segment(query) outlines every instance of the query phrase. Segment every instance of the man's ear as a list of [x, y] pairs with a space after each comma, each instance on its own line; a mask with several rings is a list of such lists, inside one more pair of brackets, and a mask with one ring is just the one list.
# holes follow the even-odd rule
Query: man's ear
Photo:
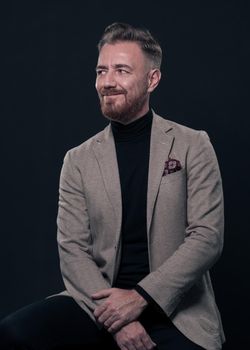
[[151, 69], [148, 76], [148, 92], [152, 92], [158, 85], [160, 81], [161, 77], [161, 73], [159, 69]]

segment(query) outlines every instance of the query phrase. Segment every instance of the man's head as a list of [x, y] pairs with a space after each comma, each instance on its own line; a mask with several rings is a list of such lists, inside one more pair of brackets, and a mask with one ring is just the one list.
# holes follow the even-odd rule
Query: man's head
[[151, 92], [155, 89], [159, 82], [161, 76], [160, 69], [162, 53], [160, 46], [157, 42], [147, 30], [133, 27], [130, 25], [122, 23], [114, 23], [106, 28], [102, 37], [98, 45], [99, 55], [96, 71], [97, 70], [96, 87], [100, 100], [102, 112], [107, 118], [121, 122], [126, 124], [144, 115], [149, 110], [149, 97]]

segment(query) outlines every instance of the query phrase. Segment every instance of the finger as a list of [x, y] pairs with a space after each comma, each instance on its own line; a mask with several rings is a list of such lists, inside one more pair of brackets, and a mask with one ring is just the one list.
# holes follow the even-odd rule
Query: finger
[[158, 344], [154, 343], [148, 334], [145, 334], [141, 339], [143, 344], [145, 348], [145, 349], [149, 350], [154, 349], [157, 345]]
[[125, 348], [129, 350], [138, 350], [136, 346], [131, 342], [126, 342], [126, 347]]
[[136, 340], [135, 344], [135, 348], [138, 350], [146, 350], [149, 348], [145, 347], [145, 346], [141, 340], [142, 339], [137, 339], [139, 340]]
[[[113, 313], [108, 310], [104, 311], [98, 318], [98, 321], [104, 324], [108, 327], [112, 325], [117, 319]], [[108, 324], [107, 325], [104, 323], [108, 322]], [[109, 319], [109, 323], [108, 321]]]
[[[116, 320], [115, 316], [113, 315], [109, 316], [111, 317], [106, 317], [106, 320], [103, 321], [104, 323], [105, 328], [108, 329]], [[102, 315], [101, 316], [102, 318]]]
[[97, 307], [96, 308], [94, 311], [94, 315], [97, 319], [98, 318], [106, 311], [107, 306], [104, 304], [101, 305]]
[[128, 350], [130, 349], [125, 346], [125, 345], [121, 345], [119, 346], [121, 350]]
[[114, 333], [118, 331], [118, 329], [119, 331], [121, 327], [127, 324], [127, 322], [120, 320], [116, 320], [118, 321], [114, 321], [108, 329], [107, 329], [109, 333]]
[[96, 300], [100, 299], [105, 298], [111, 295], [111, 289], [102, 289], [104, 290], [100, 290], [100, 291], [95, 293], [91, 295], [92, 299]]

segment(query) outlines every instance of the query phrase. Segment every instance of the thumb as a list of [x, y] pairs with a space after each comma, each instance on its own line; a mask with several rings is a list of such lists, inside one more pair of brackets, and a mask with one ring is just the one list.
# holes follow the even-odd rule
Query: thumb
[[111, 288], [107, 289], [104, 289], [97, 292], [91, 295], [92, 299], [98, 300], [99, 299], [105, 298], [111, 295]]

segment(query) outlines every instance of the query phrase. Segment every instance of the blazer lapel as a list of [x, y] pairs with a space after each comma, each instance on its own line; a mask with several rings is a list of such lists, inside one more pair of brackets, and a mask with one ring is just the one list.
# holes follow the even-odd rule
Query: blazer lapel
[[114, 211], [117, 221], [116, 233], [119, 234], [120, 230], [122, 218], [122, 208], [121, 191], [119, 173], [115, 145], [110, 123], [104, 130], [100, 137], [97, 139], [95, 144], [93, 148], [97, 161], [98, 161], [106, 192]]
[[154, 207], [158, 192], [162, 176], [164, 169], [165, 161], [167, 160], [172, 148], [174, 137], [166, 132], [172, 129], [172, 125], [166, 128], [166, 121], [164, 121], [164, 126], [160, 124], [161, 120], [154, 112], [153, 115], [154, 115], [153, 119], [151, 135], [150, 153], [149, 164], [148, 184], [147, 201], [147, 226], [148, 240]]

